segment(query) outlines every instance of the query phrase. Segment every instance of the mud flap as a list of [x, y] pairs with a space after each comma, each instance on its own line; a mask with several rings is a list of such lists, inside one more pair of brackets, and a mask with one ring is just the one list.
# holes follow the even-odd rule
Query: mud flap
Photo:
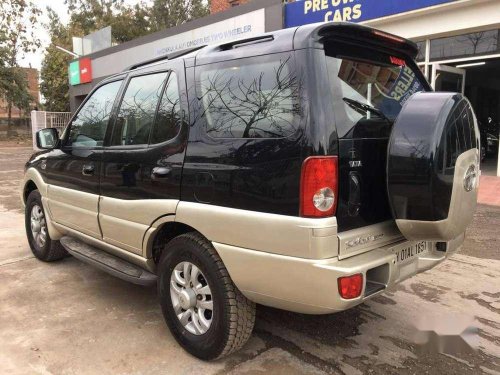
[[387, 170], [387, 180], [388, 194], [393, 216], [400, 231], [408, 240], [450, 241], [463, 233], [472, 220], [476, 208], [479, 177], [479, 132], [475, 115], [469, 101], [462, 94], [452, 93], [417, 93], [408, 99], [394, 125], [388, 147]]

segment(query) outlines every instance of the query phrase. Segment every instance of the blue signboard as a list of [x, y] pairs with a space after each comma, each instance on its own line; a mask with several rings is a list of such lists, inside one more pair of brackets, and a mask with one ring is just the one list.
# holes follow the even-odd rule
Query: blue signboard
[[452, 2], [457, 0], [304, 0], [286, 4], [285, 11], [285, 27], [293, 27], [316, 22], [331, 21], [359, 22], [415, 10], [446, 3]]

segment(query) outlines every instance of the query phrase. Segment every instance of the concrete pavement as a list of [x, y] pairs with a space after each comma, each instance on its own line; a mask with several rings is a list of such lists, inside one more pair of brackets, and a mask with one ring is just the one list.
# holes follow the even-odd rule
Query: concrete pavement
[[[217, 374], [316, 374], [333, 373], [356, 374], [415, 374], [500, 373], [500, 248], [499, 243], [500, 207], [481, 205], [462, 251], [434, 269], [404, 282], [396, 288], [358, 307], [339, 314], [324, 316], [306, 316], [259, 306], [255, 331], [247, 346], [240, 352], [220, 361], [209, 363], [202, 362], [185, 353], [174, 340], [164, 323], [154, 290], [128, 284], [69, 257], [60, 262], [48, 264], [33, 259], [25, 238], [23, 217], [18, 200], [18, 186], [23, 164], [31, 150], [0, 147], [0, 374], [189, 374], [194, 373]], [[459, 333], [467, 328], [471, 333], [463, 336], [475, 349], [462, 345]], [[448, 354], [440, 354], [435, 351], [439, 345]], [[416, 343], [425, 336], [424, 345]]]

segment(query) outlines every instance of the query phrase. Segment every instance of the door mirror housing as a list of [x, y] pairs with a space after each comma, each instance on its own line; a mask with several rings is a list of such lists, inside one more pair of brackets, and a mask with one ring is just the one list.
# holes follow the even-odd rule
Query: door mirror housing
[[37, 131], [36, 136], [36, 142], [37, 148], [42, 149], [54, 149], [58, 147], [59, 143], [59, 136], [57, 128], [45, 128]]

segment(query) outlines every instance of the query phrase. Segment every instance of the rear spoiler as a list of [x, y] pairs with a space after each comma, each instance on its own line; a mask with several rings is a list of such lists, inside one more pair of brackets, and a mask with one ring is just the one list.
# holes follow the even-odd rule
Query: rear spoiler
[[407, 39], [372, 28], [352, 23], [336, 22], [328, 22], [302, 26], [297, 29], [294, 40], [294, 48], [298, 49], [311, 47], [316, 48], [322, 48], [325, 41], [331, 39], [350, 40], [369, 44], [398, 51], [414, 59], [418, 53], [418, 48], [415, 43]]

